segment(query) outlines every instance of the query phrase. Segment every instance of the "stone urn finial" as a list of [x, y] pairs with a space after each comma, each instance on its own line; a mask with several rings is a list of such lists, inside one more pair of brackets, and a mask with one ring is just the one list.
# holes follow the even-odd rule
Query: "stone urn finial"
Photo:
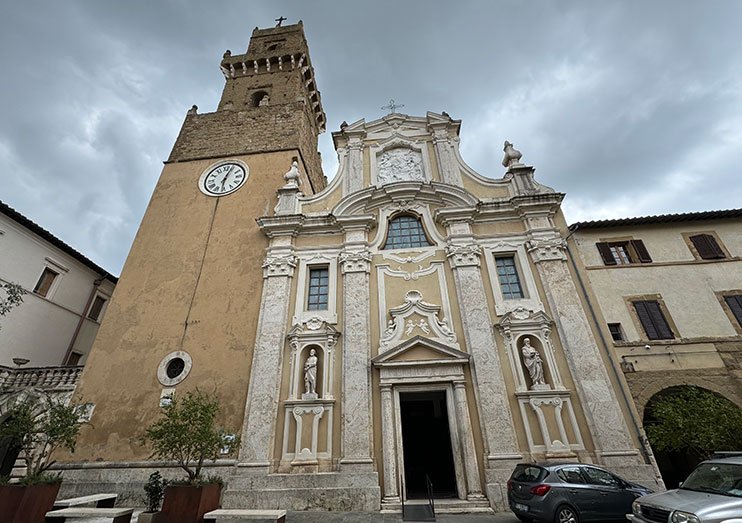
[[300, 174], [298, 168], [298, 164], [297, 160], [294, 160], [289, 171], [284, 175], [284, 178], [287, 183], [287, 186], [294, 186], [298, 187], [301, 183]]
[[513, 166], [517, 166], [524, 165], [520, 161], [522, 154], [519, 150], [514, 149], [513, 144], [506, 140], [504, 143], [504, 149], [505, 155], [503, 160], [502, 165], [508, 169]]

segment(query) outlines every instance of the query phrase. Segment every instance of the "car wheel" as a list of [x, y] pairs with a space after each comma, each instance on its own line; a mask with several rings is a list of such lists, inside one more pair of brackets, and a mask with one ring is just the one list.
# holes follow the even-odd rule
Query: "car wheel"
[[554, 523], [579, 523], [579, 519], [576, 511], [570, 506], [563, 505], [558, 508], [554, 519]]

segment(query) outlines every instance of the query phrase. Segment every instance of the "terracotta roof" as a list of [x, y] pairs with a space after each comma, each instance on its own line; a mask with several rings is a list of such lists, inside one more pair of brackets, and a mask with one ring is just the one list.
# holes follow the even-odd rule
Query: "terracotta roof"
[[695, 221], [725, 219], [742, 217], [742, 209], [731, 209], [727, 210], [719, 210], [683, 213], [647, 216], [641, 217], [625, 218], [579, 222], [570, 225], [569, 230], [582, 229], [603, 228], [651, 224]]
[[34, 222], [0, 200], [0, 212], [39, 236], [48, 242], [71, 256], [84, 265], [88, 267], [115, 284], [118, 282], [118, 278], [112, 275], [79, 252]]

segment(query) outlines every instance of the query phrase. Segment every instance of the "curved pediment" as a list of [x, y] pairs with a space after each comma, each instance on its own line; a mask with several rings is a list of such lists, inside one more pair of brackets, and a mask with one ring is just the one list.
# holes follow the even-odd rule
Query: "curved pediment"
[[342, 199], [332, 210], [333, 216], [344, 216], [365, 214], [382, 207], [412, 201], [448, 207], [474, 207], [479, 203], [479, 199], [473, 194], [462, 188], [436, 182], [402, 181], [387, 184], [381, 187], [370, 187], [351, 194]]

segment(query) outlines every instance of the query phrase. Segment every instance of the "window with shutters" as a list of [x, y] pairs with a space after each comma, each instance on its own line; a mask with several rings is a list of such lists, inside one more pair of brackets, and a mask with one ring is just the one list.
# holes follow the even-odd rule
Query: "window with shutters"
[[742, 293], [740, 294], [734, 294], [724, 295], [723, 298], [724, 301], [728, 307], [731, 314], [736, 320], [740, 327], [742, 327]]
[[599, 242], [595, 244], [605, 265], [615, 266], [616, 265], [628, 265], [636, 263], [651, 263], [652, 259], [642, 240], [632, 239], [628, 240]]
[[502, 256], [498, 255], [495, 258], [497, 274], [504, 299], [516, 299], [524, 297], [523, 290], [516, 265], [514, 255], [508, 255]]
[[700, 234], [693, 234], [687, 236], [693, 247], [694, 254], [698, 258], [706, 260], [717, 259], [723, 259], [727, 257], [725, 252], [716, 236], [710, 233], [702, 233]]
[[674, 339], [675, 336], [666, 318], [662, 308], [658, 300], [632, 300], [633, 307], [648, 339], [653, 340]]
[[309, 282], [308, 291], [307, 310], [328, 310], [329, 270], [326, 265], [321, 267], [313, 267], [309, 269]]
[[92, 304], [88, 313], [88, 318], [94, 321], [98, 321], [100, 317], [103, 307], [107, 300], [101, 296], [97, 295], [94, 300], [93, 304]]
[[60, 274], [52, 270], [47, 267], [45, 267], [35, 287], [34, 288], [33, 292], [41, 296], [46, 297], [49, 292], [55, 278]]
[[410, 215], [402, 215], [391, 219], [389, 223], [386, 241], [383, 249], [391, 249], [415, 247], [423, 247], [431, 245], [427, 238], [423, 227], [421, 221], [418, 217]]

